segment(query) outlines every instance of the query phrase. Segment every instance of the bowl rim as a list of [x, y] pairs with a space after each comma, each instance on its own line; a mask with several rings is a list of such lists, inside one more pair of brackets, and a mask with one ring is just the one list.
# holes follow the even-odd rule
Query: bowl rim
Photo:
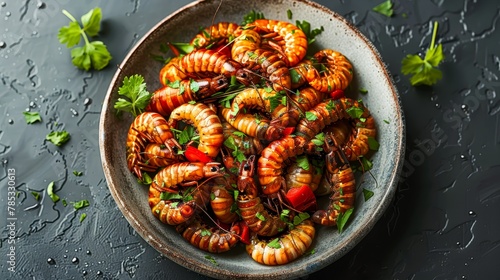
[[[115, 85], [120, 75], [121, 68], [127, 64], [136, 51], [146, 42], [149, 36], [168, 21], [180, 14], [202, 3], [217, 0], [197, 0], [181, 7], [161, 20], [148, 30], [134, 46], [130, 49], [114, 74], [106, 93], [103, 103], [99, 123], [99, 149], [101, 157], [101, 163], [110, 192], [120, 210], [126, 219], [142, 238], [157, 251], [179, 265], [196, 272], [210, 277], [231, 279], [240, 278], [259, 278], [266, 277], [287, 279], [304, 276], [312, 271], [304, 269], [297, 270], [288, 275], [277, 275], [272, 273], [255, 275], [244, 274], [234, 271], [221, 274], [221, 270], [214, 272], [212, 267], [201, 265], [195, 261], [190, 265], [182, 261], [176, 253], [170, 250], [146, 233], [146, 229], [127, 208], [114, 186], [118, 185], [113, 177], [108, 175], [112, 172], [110, 165], [105, 163], [110, 159], [109, 151], [105, 147], [106, 139], [105, 126], [108, 110], [113, 107], [111, 101]], [[360, 30], [338, 13], [318, 3], [307, 0], [293, 0], [310, 6], [330, 15], [350, 28], [354, 33], [370, 50], [380, 65], [387, 83], [391, 89], [391, 95], [397, 108], [397, 133], [399, 137], [396, 142], [399, 156], [394, 159], [395, 167], [388, 181], [387, 191], [381, 201], [386, 203], [394, 197], [404, 162], [406, 139], [405, 117], [402, 107], [402, 102], [394, 81], [380, 53], [374, 45]], [[386, 210], [378, 207], [376, 211], [364, 226], [363, 230], [356, 231], [352, 237], [353, 243], [340, 252], [336, 252], [331, 257], [332, 261], [317, 267], [313, 272], [318, 271], [331, 264], [346, 254], [364, 238], [372, 229]]]

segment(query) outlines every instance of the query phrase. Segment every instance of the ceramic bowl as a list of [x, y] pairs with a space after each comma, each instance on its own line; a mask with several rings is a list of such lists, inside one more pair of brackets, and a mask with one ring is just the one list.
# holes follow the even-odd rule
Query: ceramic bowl
[[[136, 179], [127, 168], [125, 147], [126, 135], [133, 118], [126, 113], [119, 119], [113, 106], [118, 97], [118, 90], [125, 76], [136, 74], [144, 76], [150, 93], [160, 87], [158, 74], [162, 65], [152, 59], [151, 54], [157, 53], [161, 44], [167, 42], [188, 42], [199, 30], [200, 26], [210, 26], [220, 0], [194, 2], [169, 15], [150, 30], [128, 54], [120, 66], [112, 81], [103, 104], [100, 122], [100, 149], [103, 168], [111, 194], [125, 217], [136, 231], [154, 248], [173, 261], [200, 274], [223, 279], [293, 279], [313, 273], [336, 261], [354, 247], [372, 228], [388, 206], [395, 191], [404, 156], [405, 131], [403, 114], [397, 90], [379, 53], [369, 40], [358, 30], [337, 13], [315, 3], [303, 0], [285, 1], [249, 0], [245, 1], [225, 0], [216, 15], [215, 22], [227, 21], [240, 23], [244, 15], [253, 10], [263, 13], [266, 18], [288, 21], [307, 20], [313, 28], [324, 26], [324, 32], [316, 38], [315, 47], [337, 50], [349, 58], [354, 68], [354, 77], [349, 95], [353, 98], [362, 98], [376, 120], [380, 149], [370, 158], [373, 162], [372, 176], [366, 174], [358, 178], [355, 210], [344, 231], [340, 235], [336, 228], [318, 227], [313, 246], [315, 253], [304, 256], [288, 264], [274, 267], [261, 265], [252, 260], [245, 251], [242, 243], [226, 253], [213, 255], [217, 265], [204, 258], [209, 254], [190, 245], [175, 231], [174, 227], [163, 224], [153, 216], [147, 202], [149, 188], [138, 184]], [[364, 188], [373, 191], [374, 196], [365, 202], [362, 192]], [[360, 87], [368, 90], [368, 94], [358, 95]], [[292, 11], [292, 20], [287, 19], [287, 10]]]

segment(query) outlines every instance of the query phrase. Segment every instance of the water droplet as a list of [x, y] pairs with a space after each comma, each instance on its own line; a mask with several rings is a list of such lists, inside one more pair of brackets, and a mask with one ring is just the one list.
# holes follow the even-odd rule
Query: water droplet
[[37, 106], [35, 102], [31, 101], [29, 104], [30, 107], [32, 108], [36, 108], [36, 106]]
[[88, 98], [85, 98], [84, 103], [82, 103], [86, 106], [91, 104], [92, 103], [92, 99]]
[[5, 7], [6, 5], [6, 3], [5, 2], [1, 2], [0, 5], [1, 7]]
[[134, 38], [138, 38], [140, 36], [138, 34], [134, 34]]
[[7, 12], [5, 13], [6, 17], [10, 17], [11, 16], [11, 12]]
[[14, 124], [14, 120], [10, 119], [8, 120], [8, 124]]
[[85, 269], [82, 273], [85, 277], [88, 273]]
[[78, 264], [79, 263], [79, 259], [76, 257], [75, 257], [71, 260], [73, 264]]
[[463, 110], [466, 114], [468, 111], [468, 106], [466, 104], [462, 104], [461, 106], [462, 112]]
[[55, 265], [56, 263], [54, 259], [52, 258], [48, 258], [47, 261], [48, 264], [51, 265]]
[[91, 255], [91, 251], [89, 250], [87, 250], [86, 253], [87, 255]]
[[75, 109], [71, 108], [70, 109], [70, 110], [73, 116], [78, 116], [78, 113]]
[[460, 246], [461, 244], [458, 240], [456, 243], [457, 246]]
[[440, 107], [441, 107], [439, 103], [436, 103], [435, 106], [438, 110]]
[[67, 255], [63, 255], [63, 258], [67, 258]]
[[0, 41], [0, 48], [5, 48], [6, 47], [6, 43], [4, 41]]
[[97, 272], [98, 277], [99, 276], [103, 275], [103, 272], [99, 270]]
[[34, 36], [38, 35], [38, 31], [33, 31], [32, 34]]
[[463, 154], [461, 154], [460, 157], [462, 160], [466, 160], [467, 159], [465, 155]]
[[3, 159], [2, 162], [5, 166], [8, 162], [8, 160], [7, 159]]
[[474, 216], [475, 218], [476, 214], [474, 211], [471, 210], [467, 213], [471, 216]]
[[466, 262], [463, 264], [466, 266], [468, 266], [468, 263]]
[[47, 5], [43, 2], [38, 2], [37, 7], [39, 9], [44, 9], [46, 6]]

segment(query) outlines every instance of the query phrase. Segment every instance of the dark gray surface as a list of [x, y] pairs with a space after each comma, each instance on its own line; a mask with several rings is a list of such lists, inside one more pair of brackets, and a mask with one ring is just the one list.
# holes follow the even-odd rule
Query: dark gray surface
[[[191, 1], [80, 1], [60, 0], [43, 1], [0, 1], [0, 112], [3, 116], [0, 123], [0, 175], [1, 279], [16, 279], [133, 279], [206, 279], [161, 256], [137, 235], [122, 216], [108, 190], [101, 166], [98, 145], [98, 126], [101, 104], [116, 67], [139, 38], [161, 19]], [[370, 10], [382, 1], [343, 1], [317, 1], [343, 15], [357, 26], [377, 47], [397, 82], [405, 113], [407, 129], [406, 161], [400, 184], [392, 206], [365, 239], [342, 259], [309, 277], [333, 277], [355, 279], [496, 279], [500, 272], [500, 225], [498, 221], [500, 188], [500, 104], [498, 95], [500, 71], [500, 4], [496, 1], [394, 1], [395, 16], [389, 19]], [[70, 61], [69, 50], [57, 41], [57, 30], [69, 21], [60, 11], [65, 8], [78, 18], [96, 5], [103, 9], [103, 23], [100, 39], [106, 43], [113, 57], [109, 67], [101, 71], [83, 72], [74, 68]], [[438, 37], [447, 59], [440, 67], [444, 79], [432, 87], [411, 88], [408, 79], [400, 73], [401, 61], [405, 55], [424, 51], [430, 43], [432, 21], [439, 21]], [[15, 169], [15, 185], [18, 192], [15, 208], [15, 235], [16, 273], [9, 273], [8, 255], [10, 251], [7, 204], [8, 169]], [[54, 205], [44, 191], [51, 180], [55, 182], [57, 194], [69, 202], [88, 198], [91, 206], [75, 212], [72, 206]], [[71, 133], [71, 141], [59, 149], [43, 139], [50, 131], [62, 129]], [[43, 122], [27, 126], [21, 113], [25, 110], [39, 111]], [[42, 195], [38, 206], [30, 191], [38, 191]], [[87, 213], [87, 219], [79, 223], [80, 213]], [[72, 170], [82, 171], [84, 176], [74, 176]]]

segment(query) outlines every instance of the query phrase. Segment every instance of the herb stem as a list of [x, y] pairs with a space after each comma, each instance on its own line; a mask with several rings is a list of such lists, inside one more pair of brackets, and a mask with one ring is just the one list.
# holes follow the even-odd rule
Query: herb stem
[[435, 45], [435, 41], [437, 33], [438, 26], [438, 22], [436, 20], [434, 23], [433, 29], [433, 33], [431, 41], [430, 49], [433, 49]]
[[63, 8], [62, 13], [68, 17], [71, 21], [76, 22], [78, 21], [66, 10], [64, 9]]

